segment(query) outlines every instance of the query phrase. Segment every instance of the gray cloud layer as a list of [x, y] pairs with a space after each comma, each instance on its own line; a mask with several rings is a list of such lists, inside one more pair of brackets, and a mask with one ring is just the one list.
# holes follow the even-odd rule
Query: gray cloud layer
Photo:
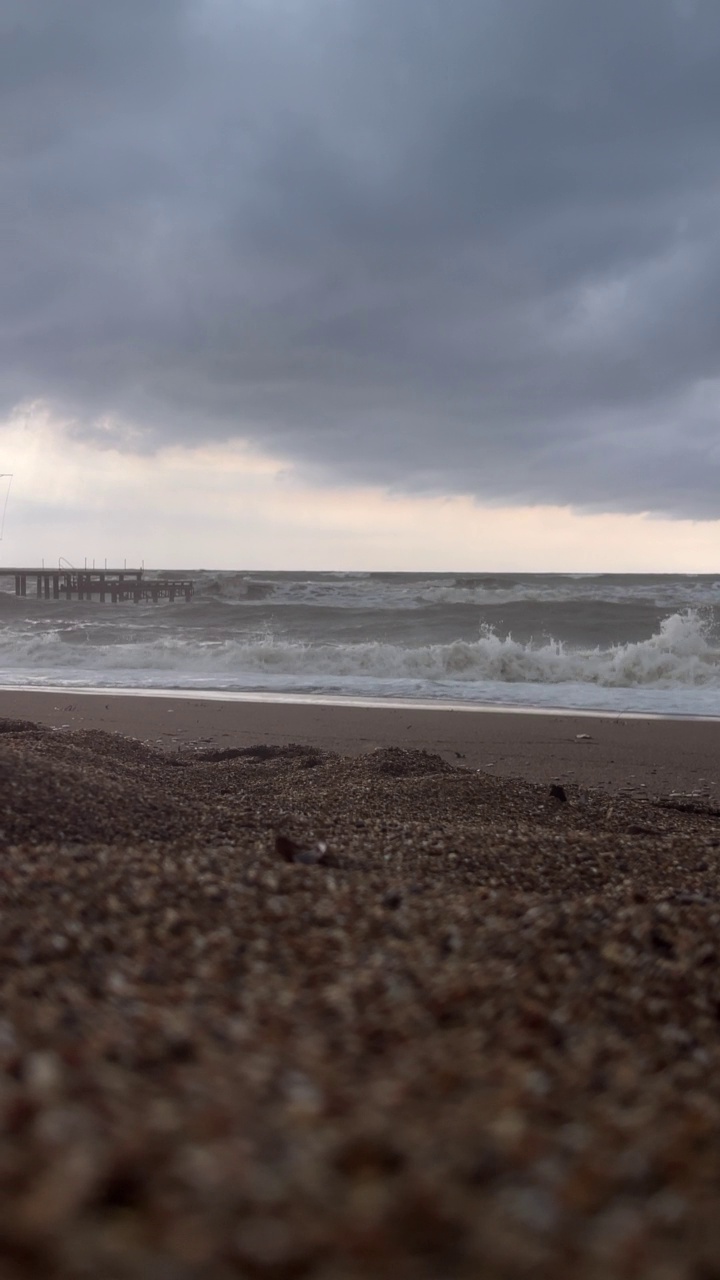
[[720, 518], [720, 11], [715, 0], [223, 0], [0, 0], [0, 83], [2, 190], [0, 407], [41, 397], [76, 417], [83, 431], [108, 418], [141, 426], [146, 444], [242, 435], [345, 480], [377, 481], [408, 490], [462, 491], [501, 501], [570, 502], [580, 507]]

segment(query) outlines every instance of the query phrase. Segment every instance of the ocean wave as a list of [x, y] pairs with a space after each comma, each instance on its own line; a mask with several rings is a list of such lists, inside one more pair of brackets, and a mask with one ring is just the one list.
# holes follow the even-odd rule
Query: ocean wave
[[[711, 575], [567, 575], [467, 573], [387, 574], [357, 571], [318, 573], [315, 572], [205, 571], [166, 571], [166, 576], [193, 577], [196, 594], [190, 607], [197, 613], [210, 605], [252, 611], [268, 605], [288, 612], [294, 606], [339, 610], [373, 610], [408, 615], [426, 610], [438, 613], [449, 608], [468, 611], [527, 604], [529, 608], [560, 605], [651, 607], [668, 614], [690, 608], [717, 607], [720, 602], [720, 579]], [[0, 575], [0, 608], [4, 614], [35, 607], [32, 598], [20, 602], [14, 596], [12, 579]], [[164, 574], [148, 571], [148, 580]]]
[[274, 607], [299, 605], [339, 609], [372, 609], [405, 612], [428, 608], [497, 606], [514, 604], [547, 605], [568, 603], [641, 605], [670, 610], [718, 605], [720, 582], [709, 578], [621, 578], [604, 575], [558, 575], [554, 576], [498, 574], [452, 575], [384, 575], [356, 572], [297, 575], [205, 572], [194, 575], [196, 584], [195, 606], [211, 601], [240, 606], [256, 605], [271, 601]]
[[499, 636], [487, 626], [476, 639], [408, 647], [379, 641], [335, 644], [298, 642], [269, 635], [248, 639], [199, 639], [196, 635], [173, 632], [150, 639], [139, 636], [115, 644], [94, 643], [90, 634], [82, 641], [59, 631], [19, 635], [8, 630], [0, 636], [0, 680], [23, 671], [67, 671], [74, 669], [99, 675], [119, 671], [142, 673], [155, 672], [219, 680], [220, 686], [242, 689], [245, 678], [255, 687], [258, 677], [302, 681], [309, 679], [378, 683], [411, 680], [423, 685], [438, 682], [468, 686], [472, 683], [554, 685], [571, 684], [615, 688], [652, 687], [660, 689], [704, 687], [720, 689], [720, 648], [709, 620], [693, 609], [664, 618], [657, 633], [642, 641], [601, 648], [572, 648], [555, 639], [526, 644]]
[[271, 581], [253, 576], [246, 573], [219, 573], [214, 574], [202, 573], [196, 578], [196, 589], [199, 597], [242, 603], [265, 600], [276, 592], [277, 584]]
[[429, 582], [418, 590], [414, 603], [418, 606], [452, 606], [473, 605], [479, 607], [517, 604], [538, 605], [566, 604], [651, 606], [659, 609], [716, 607], [720, 598], [720, 582], [687, 584], [683, 582], [631, 584], [604, 584], [596, 578], [542, 584], [526, 581], [510, 586], [500, 582], [464, 583]]

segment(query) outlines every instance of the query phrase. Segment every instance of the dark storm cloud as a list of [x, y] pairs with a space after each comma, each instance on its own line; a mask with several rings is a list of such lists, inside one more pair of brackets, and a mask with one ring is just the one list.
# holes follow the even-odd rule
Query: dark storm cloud
[[3, 219], [0, 390], [4, 408], [42, 397], [88, 432], [116, 423], [142, 429], [142, 445], [243, 435], [331, 476], [411, 490], [461, 491], [500, 501], [569, 502], [581, 507], [720, 517], [720, 13], [715, 0], [233, 0], [62, 0], [0, 0]]

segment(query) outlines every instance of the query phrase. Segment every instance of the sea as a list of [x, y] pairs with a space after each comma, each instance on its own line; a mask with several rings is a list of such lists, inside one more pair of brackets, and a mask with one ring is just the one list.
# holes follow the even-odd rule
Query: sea
[[635, 575], [591, 574], [189, 571], [159, 571], [144, 576], [194, 578], [195, 594], [191, 602], [124, 604], [16, 598], [13, 579], [0, 577], [0, 686], [17, 688], [94, 689], [311, 700], [575, 710], [619, 714], [720, 718], [720, 575]]

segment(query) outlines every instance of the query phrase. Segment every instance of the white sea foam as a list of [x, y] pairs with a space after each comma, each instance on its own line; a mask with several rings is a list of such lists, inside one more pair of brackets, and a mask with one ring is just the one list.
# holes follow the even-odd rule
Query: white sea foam
[[476, 680], [495, 684], [588, 685], [609, 688], [655, 687], [659, 689], [707, 687], [720, 689], [720, 647], [707, 622], [698, 612], [692, 610], [666, 617], [657, 633], [646, 640], [601, 648], [572, 648], [555, 639], [526, 644], [496, 635], [490, 627], [484, 627], [477, 639], [411, 646], [376, 641], [351, 643], [306, 643], [274, 637], [199, 639], [192, 633], [171, 632], [148, 639], [125, 638], [123, 642], [94, 643], [92, 633], [48, 631], [31, 634], [6, 631], [0, 637], [0, 680], [17, 672], [82, 670], [97, 676], [119, 672], [162, 672], [182, 678], [221, 678], [226, 687], [244, 688], [244, 682], [256, 683], [259, 676], [343, 681], [389, 682], [407, 679], [424, 684], [456, 682], [466, 687]]

